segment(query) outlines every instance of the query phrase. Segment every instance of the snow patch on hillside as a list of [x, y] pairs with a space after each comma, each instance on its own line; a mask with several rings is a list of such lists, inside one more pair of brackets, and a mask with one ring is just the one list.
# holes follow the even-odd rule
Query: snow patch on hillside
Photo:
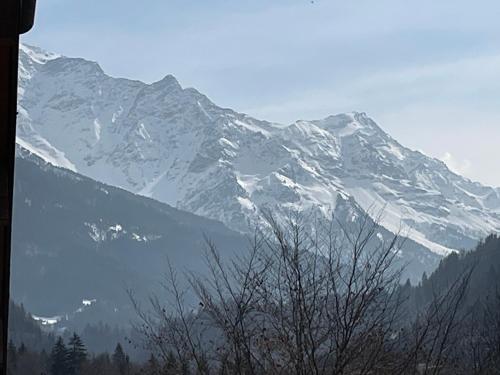
[[64, 153], [58, 150], [52, 146], [44, 139], [40, 137], [37, 137], [38, 145], [43, 147], [37, 147], [25, 140], [19, 137], [16, 137], [16, 143], [25, 149], [37, 156], [41, 158], [45, 161], [55, 166], [65, 168], [70, 170], [76, 173], [77, 169], [76, 166], [66, 158]]

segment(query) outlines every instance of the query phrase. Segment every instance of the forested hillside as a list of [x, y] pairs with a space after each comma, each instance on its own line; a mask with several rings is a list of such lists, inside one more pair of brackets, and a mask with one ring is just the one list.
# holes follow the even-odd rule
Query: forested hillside
[[[441, 293], [451, 286], [458, 279], [465, 274], [470, 272], [470, 278], [466, 294], [464, 296], [464, 304], [470, 307], [479, 305], [488, 302], [496, 296], [500, 294], [500, 236], [492, 234], [478, 244], [475, 250], [451, 254], [441, 261], [438, 268], [431, 275], [423, 274], [422, 280], [418, 286], [411, 288], [411, 292], [410, 311], [417, 311], [431, 301], [435, 294]], [[405, 287], [410, 289], [408, 282]]]

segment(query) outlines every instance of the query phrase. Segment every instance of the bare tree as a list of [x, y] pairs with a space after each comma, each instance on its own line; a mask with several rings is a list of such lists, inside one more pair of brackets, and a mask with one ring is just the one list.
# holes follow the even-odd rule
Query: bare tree
[[283, 227], [269, 215], [268, 220], [274, 236], [266, 243], [273, 263], [265, 286], [262, 310], [266, 313], [271, 329], [267, 335], [273, 335], [274, 353], [278, 347], [281, 352], [278, 357], [285, 366], [283, 373], [306, 374], [339, 374], [350, 373], [367, 374], [382, 362], [387, 342], [398, 315], [400, 303], [398, 294], [400, 270], [392, 267], [400, 242], [397, 234], [389, 242], [373, 241], [380, 227], [366, 215], [355, 230], [348, 230], [333, 220], [331, 225], [338, 225], [341, 229], [340, 233], [331, 227], [323, 228], [318, 224], [312, 236], [298, 217], [291, 218]]
[[[223, 259], [212, 242], [207, 240], [206, 260], [208, 272], [204, 275], [186, 274], [191, 292], [199, 299], [197, 310], [188, 309], [184, 293], [180, 290], [175, 271], [170, 265], [165, 287], [173, 298], [173, 306], [168, 310], [157, 297], [151, 299], [152, 312], [146, 313], [136, 304], [142, 324], [137, 327], [143, 334], [150, 349], [154, 350], [170, 373], [227, 374], [295, 374], [299, 375], [388, 374], [440, 374], [447, 363], [450, 346], [461, 318], [459, 310], [471, 273], [457, 280], [444, 294], [436, 294], [426, 310], [418, 314], [414, 324], [405, 321], [404, 311], [405, 297], [400, 286], [401, 269], [396, 266], [396, 260], [404, 239], [396, 234], [386, 241], [380, 237], [379, 215], [374, 221], [367, 213], [348, 228], [335, 220], [312, 223], [299, 215], [292, 215], [284, 222], [279, 222], [271, 215], [266, 215], [267, 227], [254, 236], [247, 251], [234, 260]], [[168, 366], [174, 359], [178, 366]]]

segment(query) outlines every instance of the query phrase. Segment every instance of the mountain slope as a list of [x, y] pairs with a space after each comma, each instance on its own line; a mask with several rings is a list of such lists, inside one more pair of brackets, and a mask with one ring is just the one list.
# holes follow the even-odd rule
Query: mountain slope
[[152, 84], [107, 76], [96, 63], [77, 58], [60, 57], [23, 45], [21, 52], [20, 111], [18, 133], [19, 144], [53, 163], [102, 181], [158, 200], [193, 213], [218, 220], [243, 233], [258, 221], [261, 209], [269, 207], [284, 216], [291, 211], [310, 210], [325, 218], [338, 212], [338, 202], [352, 201], [353, 211], [342, 219], [384, 209], [383, 225], [394, 233], [402, 226], [411, 228], [409, 237], [441, 257], [454, 249], [470, 248], [481, 238], [500, 229], [500, 189], [483, 186], [453, 173], [442, 162], [401, 146], [363, 113], [342, 114], [315, 121], [299, 121], [287, 126], [257, 120], [229, 109], [220, 108], [195, 89], [183, 89], [172, 75]]
[[[87, 323], [106, 322], [124, 326], [136, 317], [126, 290], [132, 290], [137, 298], [143, 301], [153, 294], [165, 299], [165, 292], [160, 284], [167, 271], [167, 258], [179, 274], [188, 271], [203, 275], [207, 272], [204, 255], [205, 236], [215, 243], [224, 261], [246, 252], [249, 241], [247, 237], [228, 229], [221, 223], [178, 210], [167, 205], [93, 180], [68, 170], [53, 166], [26, 150], [18, 147], [16, 163], [11, 279], [11, 295], [14, 301], [22, 303], [39, 321], [52, 327], [82, 330]], [[433, 270], [439, 262], [439, 257], [409, 239], [400, 253], [398, 267], [410, 262], [403, 276], [417, 281], [415, 276]], [[390, 238], [390, 233], [379, 227], [374, 245], [382, 238]], [[186, 302], [193, 302], [190, 296], [186, 296]]]
[[454, 253], [444, 258], [434, 272], [423, 278], [419, 284], [413, 287], [403, 286], [409, 292], [408, 307], [409, 315], [413, 315], [433, 301], [436, 295], [442, 295], [455, 283], [470, 273], [467, 289], [463, 302], [465, 309], [475, 309], [474, 319], [478, 319], [484, 311], [482, 311], [490, 302], [494, 302], [493, 311], [498, 311], [500, 300], [500, 238], [495, 235], [490, 235], [478, 244], [476, 248], [466, 253], [458, 254]]
[[23, 157], [16, 160], [11, 278], [11, 295], [14, 300], [23, 303], [26, 308], [42, 320], [82, 317], [82, 321], [89, 322], [102, 320], [117, 323], [127, 323], [135, 314], [130, 305], [127, 289], [132, 289], [137, 296], [144, 298], [161, 292], [160, 283], [167, 269], [167, 257], [180, 274], [184, 271], [203, 272], [205, 268], [203, 253], [206, 235], [216, 243], [223, 257], [227, 257], [246, 246], [248, 242], [245, 237], [228, 229], [221, 223], [178, 210], [148, 198], [97, 182], [67, 170], [54, 167], [25, 150], [19, 150]]

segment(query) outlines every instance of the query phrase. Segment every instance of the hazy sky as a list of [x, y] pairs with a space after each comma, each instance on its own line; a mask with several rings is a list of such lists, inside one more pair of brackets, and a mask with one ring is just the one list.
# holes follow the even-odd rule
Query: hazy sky
[[221, 106], [233, 108], [259, 118], [285, 123], [301, 119], [317, 119], [336, 113], [356, 110], [366, 112], [402, 144], [442, 159], [454, 170], [484, 183], [500, 187], [500, 0], [348, 0], [142, 0], [38, 0], [36, 27], [22, 40], [51, 51], [98, 61], [108, 74], [152, 82], [170, 73], [176, 76], [183, 86], [195, 87]]

